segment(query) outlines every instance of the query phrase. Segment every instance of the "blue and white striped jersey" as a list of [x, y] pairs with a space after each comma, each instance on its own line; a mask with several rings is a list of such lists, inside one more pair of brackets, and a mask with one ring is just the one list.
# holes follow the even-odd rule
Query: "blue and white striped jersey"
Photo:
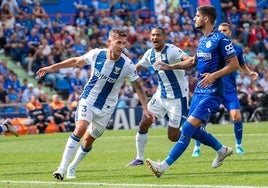
[[95, 107], [99, 109], [104, 111], [111, 112], [115, 107], [118, 101], [118, 94], [124, 80], [126, 79], [132, 82], [136, 81], [139, 78], [136, 71], [135, 66], [133, 63], [126, 55], [122, 54], [120, 58], [116, 61], [107, 59], [107, 49], [93, 49], [84, 55], [84, 59], [86, 63], [91, 66], [91, 76], [85, 86], [80, 98], [85, 99], [91, 104]]
[[224, 88], [222, 79], [220, 78], [216, 79], [212, 84], [205, 88], [198, 86], [201, 84], [199, 84], [203, 78], [202, 74], [207, 73], [211, 73], [215, 72], [219, 70], [225, 66], [226, 59], [227, 59], [236, 55], [233, 45], [230, 39], [226, 36], [215, 29], [214, 29], [212, 33], [207, 36], [202, 36], [200, 39], [197, 50], [196, 55], [197, 66], [198, 76], [198, 81], [197, 85], [195, 89], [195, 93], [207, 93], [205, 94], [213, 93], [219, 96], [223, 96], [223, 92]]
[[[176, 98], [180, 98], [188, 96], [188, 81], [186, 77], [185, 76], [185, 70], [176, 69], [174, 70], [165, 71], [161, 70], [158, 70], [158, 87], [155, 95], [159, 95], [163, 98], [168, 98], [172, 99]], [[183, 55], [186, 55], [183, 51], [174, 45], [172, 44], [165, 44], [165, 45], [164, 49], [160, 52], [156, 52], [154, 48], [151, 48], [147, 50], [143, 57], [138, 63], [140, 65], [144, 67], [150, 67], [150, 66], [154, 67], [154, 63], [160, 61], [164, 63], [170, 64], [174, 64], [179, 63]]]

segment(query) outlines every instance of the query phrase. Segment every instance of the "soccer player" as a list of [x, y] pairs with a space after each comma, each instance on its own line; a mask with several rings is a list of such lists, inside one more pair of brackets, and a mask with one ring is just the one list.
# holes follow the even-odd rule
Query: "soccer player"
[[[185, 121], [187, 114], [187, 110], [188, 101], [187, 103], [188, 89], [188, 81], [185, 75], [185, 71], [180, 69], [166, 71], [160, 70], [158, 71], [154, 64], [157, 62], [161, 62], [169, 64], [174, 64], [179, 62], [188, 58], [188, 56], [180, 49], [174, 45], [165, 43], [166, 37], [164, 29], [160, 27], [156, 27], [151, 30], [151, 34], [150, 36], [153, 47], [147, 50], [143, 57], [136, 65], [137, 72], [151, 66], [155, 68], [158, 73], [158, 86], [156, 92], [151, 99], [148, 104], [148, 108], [154, 115], [156, 119], [163, 118], [166, 114], [168, 117], [168, 138], [174, 142], [178, 141], [180, 133], [180, 125]], [[128, 164], [128, 166], [144, 165], [144, 156], [145, 146], [147, 142], [148, 138], [148, 129], [153, 123], [152, 119], [147, 117], [148, 116], [143, 116], [141, 121], [139, 124], [139, 129], [136, 135], [136, 149], [137, 155], [135, 159]]]
[[182, 126], [181, 135], [179, 139], [170, 151], [166, 159], [160, 162], [156, 162], [149, 159], [145, 160], [146, 165], [153, 173], [156, 177], [160, 177], [183, 153], [189, 145], [191, 138], [193, 138], [208, 146], [212, 147], [217, 153], [217, 155], [212, 164], [213, 169], [219, 167], [223, 162], [226, 157], [231, 155], [233, 151], [232, 148], [225, 146], [212, 135], [205, 130], [204, 123], [209, 120], [211, 113], [216, 113], [218, 110], [223, 98], [223, 80], [220, 78], [234, 71], [238, 68], [238, 61], [231, 40], [226, 36], [218, 31], [217, 30], [214, 25], [217, 16], [215, 7], [208, 5], [198, 6], [194, 20], [196, 29], [202, 31], [203, 35], [200, 39], [195, 56], [195, 61], [187, 61], [171, 65], [166, 64], [159, 62], [158, 65], [163, 70], [170, 70], [174, 68], [183, 69], [190, 67], [196, 64], [198, 73], [198, 80], [190, 106], [188, 117]]
[[5, 132], [9, 132], [13, 134], [18, 137], [19, 136], [17, 131], [15, 127], [11, 124], [11, 120], [10, 119], [6, 119], [1, 123], [0, 128], [0, 133]]
[[[224, 106], [229, 112], [231, 119], [233, 122], [234, 126], [234, 130], [236, 142], [236, 153], [240, 155], [244, 154], [244, 150], [242, 146], [243, 125], [240, 110], [240, 105], [237, 92], [236, 77], [237, 73], [236, 71], [232, 73], [223, 77], [224, 87], [224, 98], [222, 102]], [[257, 79], [258, 77], [258, 73], [250, 70], [246, 64], [243, 55], [243, 50], [239, 45], [235, 44], [233, 44], [239, 63], [240, 69], [245, 73], [250, 76], [253, 81]], [[227, 23], [221, 23], [218, 28], [218, 32], [219, 31], [227, 36], [231, 37], [232, 34], [231, 27], [232, 26]], [[196, 157], [200, 156], [200, 142], [196, 140], [194, 150], [192, 154], [193, 157]]]
[[[68, 59], [56, 64], [42, 68], [37, 71], [37, 74], [41, 77], [50, 72], [56, 71], [61, 68], [74, 67], [80, 67], [86, 65], [91, 65], [91, 76], [85, 86], [80, 98], [76, 113], [75, 129], [67, 141], [60, 165], [53, 175], [57, 180], [63, 180], [65, 172], [67, 171], [66, 178], [76, 178], [75, 171], [78, 165], [90, 151], [94, 141], [102, 135], [105, 130], [118, 101], [118, 94], [122, 84], [125, 79], [129, 80], [135, 88], [141, 102], [145, 116], [154, 120], [154, 116], [147, 108], [147, 97], [143, 89], [133, 62], [125, 55], [122, 52], [126, 46], [127, 42], [127, 35], [125, 31], [120, 29], [114, 28], [109, 32], [109, 36], [107, 42], [109, 48], [101, 49], [93, 49], [84, 55]], [[82, 136], [83, 140], [81, 146], [77, 149]], [[72, 162], [69, 164], [72, 157], [75, 152], [77, 152]]]

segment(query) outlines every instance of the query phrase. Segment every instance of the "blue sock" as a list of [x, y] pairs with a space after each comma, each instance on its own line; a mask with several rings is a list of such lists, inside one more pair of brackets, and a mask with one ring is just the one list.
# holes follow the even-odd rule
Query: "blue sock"
[[243, 127], [242, 121], [238, 122], [234, 122], [234, 131], [236, 140], [236, 144], [241, 144], [242, 142]]
[[0, 133], [4, 132], [3, 131], [3, 129], [1, 125], [0, 127]]
[[203, 127], [198, 127], [200, 128], [197, 128], [192, 137], [193, 138], [199, 141], [203, 144], [211, 147], [216, 151], [218, 151], [222, 146], [221, 142], [220, 142], [212, 135], [206, 131]]
[[193, 134], [196, 129], [194, 126], [187, 121], [185, 121], [185, 122], [182, 126], [181, 135], [178, 141], [173, 147], [170, 152], [168, 156], [165, 160], [169, 166], [175, 162], [186, 149], [187, 148], [189, 144]]

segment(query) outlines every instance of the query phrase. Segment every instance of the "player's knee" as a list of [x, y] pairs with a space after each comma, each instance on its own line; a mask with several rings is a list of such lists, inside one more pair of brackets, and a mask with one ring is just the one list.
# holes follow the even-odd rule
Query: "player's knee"
[[234, 114], [232, 118], [233, 122], [240, 122], [241, 120], [241, 114]]
[[152, 119], [149, 118], [145, 116], [144, 115], [139, 125], [139, 129], [143, 131], [147, 131], [152, 124], [153, 123]]

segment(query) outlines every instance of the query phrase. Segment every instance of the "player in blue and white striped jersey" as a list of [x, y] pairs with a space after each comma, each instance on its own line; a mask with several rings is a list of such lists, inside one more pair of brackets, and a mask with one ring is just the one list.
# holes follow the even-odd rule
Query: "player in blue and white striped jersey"
[[[111, 29], [107, 43], [109, 49], [94, 49], [79, 57], [74, 57], [53, 65], [39, 69], [37, 73], [40, 77], [44, 76], [47, 73], [56, 71], [61, 68], [74, 67], [80, 67], [86, 65], [91, 65], [91, 76], [86, 84], [82, 93], [77, 107], [76, 116], [76, 126], [74, 131], [70, 136], [67, 142], [62, 158], [61, 163], [57, 170], [53, 174], [54, 177], [62, 181], [65, 173], [67, 169], [66, 179], [75, 178], [75, 172], [76, 168], [83, 158], [88, 154], [92, 147], [93, 142], [103, 134], [114, 110], [118, 100], [119, 91], [125, 79], [131, 82], [137, 93], [143, 108], [144, 114], [148, 119], [152, 119], [154, 122], [154, 117], [147, 107], [147, 97], [142, 87], [133, 62], [125, 55], [122, 52], [126, 46], [127, 42], [127, 35], [125, 31], [120, 29]], [[77, 148], [82, 137], [83, 137], [83, 141], [81, 147]], [[76, 151], [76, 156], [70, 164], [69, 163], [72, 157]]]
[[[167, 115], [168, 119], [168, 137], [171, 141], [176, 142], [180, 135], [180, 125], [186, 120], [188, 103], [188, 81], [185, 75], [185, 71], [180, 69], [166, 71], [160, 70], [154, 65], [158, 62], [162, 62], [166, 64], [174, 64], [186, 59], [190, 57], [179, 48], [172, 44], [165, 43], [166, 36], [164, 29], [160, 27], [156, 27], [151, 30], [151, 40], [153, 47], [147, 50], [140, 61], [136, 65], [137, 71], [150, 67], [152, 67], [157, 71], [158, 79], [158, 86], [156, 92], [148, 103], [148, 107], [151, 112], [155, 115], [156, 119], [161, 119]], [[146, 145], [148, 138], [148, 131], [153, 122], [151, 119], [144, 116], [139, 124], [139, 129], [136, 135], [136, 148], [137, 156], [127, 165], [130, 166], [143, 165], [145, 145]]]

